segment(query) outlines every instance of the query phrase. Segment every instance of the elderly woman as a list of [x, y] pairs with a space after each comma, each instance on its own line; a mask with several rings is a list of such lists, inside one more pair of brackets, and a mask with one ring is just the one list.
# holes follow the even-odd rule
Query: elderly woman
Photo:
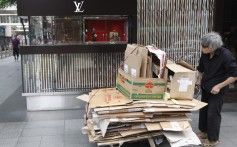
[[201, 38], [202, 54], [199, 62], [198, 71], [198, 78], [196, 84], [201, 86], [202, 92], [202, 96], [201, 101], [209, 104], [200, 110], [199, 117], [199, 128], [200, 132], [196, 135], [201, 139], [203, 139], [203, 146], [215, 146], [220, 143], [219, 138], [221, 119], [221, 113], [223, 102], [223, 95], [227, 92], [229, 84], [237, 80], [237, 69], [236, 62], [231, 52], [227, 49], [222, 47], [223, 44], [221, 36], [217, 32], [212, 32], [205, 35]]

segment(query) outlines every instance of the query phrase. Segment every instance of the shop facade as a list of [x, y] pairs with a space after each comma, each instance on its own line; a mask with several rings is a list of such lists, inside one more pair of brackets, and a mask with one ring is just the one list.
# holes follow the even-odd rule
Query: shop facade
[[136, 6], [137, 4], [136, 0], [124, 1], [109, 1], [111, 0], [95, 1], [90, 0], [84, 1], [70, 1], [66, 0], [56, 1], [57, 0], [48, 1], [44, 0], [37, 3], [27, 0], [21, 0], [17, 3], [19, 16], [29, 16], [29, 21], [30, 39], [31, 45], [21, 47], [23, 95], [27, 97], [27, 110], [34, 110], [70, 109], [78, 108], [78, 103], [75, 97], [80, 94], [96, 88], [111, 87], [115, 85], [116, 70], [120, 65], [123, 60], [124, 52], [127, 43], [136, 43], [137, 10]]
[[[149, 45], [153, 44], [167, 52], [170, 58], [175, 61], [183, 59], [190, 63], [191, 65], [196, 66], [200, 55], [200, 45], [199, 40], [202, 35], [215, 29], [215, 16], [216, 0], [192, 0], [188, 1], [184, 0], [131, 0], [127, 1], [123, 0], [117, 1], [106, 0], [100, 1], [94, 1], [90, 0], [80, 1], [57, 0], [32, 2], [31, 0], [18, 0], [18, 16], [28, 16], [29, 20], [30, 39], [31, 45], [21, 47], [22, 67], [23, 96], [27, 96], [27, 110], [40, 110], [78, 108], [77, 102], [75, 96], [95, 88], [114, 87], [116, 78], [117, 70], [123, 62], [124, 53], [127, 43], [137, 43], [143, 45]], [[48, 102], [52, 99], [52, 103]]]

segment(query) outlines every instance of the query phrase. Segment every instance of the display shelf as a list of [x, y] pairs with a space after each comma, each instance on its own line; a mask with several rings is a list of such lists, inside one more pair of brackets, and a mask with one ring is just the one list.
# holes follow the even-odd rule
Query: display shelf
[[86, 43], [91, 42], [118, 42], [125, 42], [125, 44], [128, 40], [127, 25], [128, 24], [127, 19], [126, 17], [122, 18], [105, 18], [92, 17], [88, 18], [84, 18], [84, 25], [85, 23], [84, 29], [85, 37], [84, 35], [84, 40]]

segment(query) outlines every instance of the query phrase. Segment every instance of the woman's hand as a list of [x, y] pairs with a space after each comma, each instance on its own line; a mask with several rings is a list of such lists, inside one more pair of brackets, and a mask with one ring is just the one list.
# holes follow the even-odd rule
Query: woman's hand
[[218, 94], [219, 93], [221, 88], [217, 85], [216, 85], [212, 88], [211, 93], [214, 94]]

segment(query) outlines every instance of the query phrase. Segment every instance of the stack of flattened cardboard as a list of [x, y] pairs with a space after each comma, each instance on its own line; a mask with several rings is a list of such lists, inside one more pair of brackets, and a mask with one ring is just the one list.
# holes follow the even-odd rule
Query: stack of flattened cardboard
[[195, 99], [189, 100], [177, 100], [171, 99], [166, 101], [164, 100], [155, 100], [157, 101], [145, 100], [135, 101], [125, 96], [119, 91], [114, 88], [106, 88], [104, 89], [96, 89], [89, 93], [89, 95], [83, 95], [76, 97], [79, 99], [87, 102], [86, 108], [87, 112], [86, 119], [86, 126], [82, 128], [82, 132], [88, 135], [90, 142], [96, 142], [99, 146], [106, 145], [123, 144], [124, 142], [137, 141], [152, 138], [163, 135], [165, 135], [172, 147], [187, 145], [197, 145], [201, 143], [193, 131], [189, 123], [190, 119], [185, 115], [189, 112], [198, 110], [206, 105], [206, 104]]

